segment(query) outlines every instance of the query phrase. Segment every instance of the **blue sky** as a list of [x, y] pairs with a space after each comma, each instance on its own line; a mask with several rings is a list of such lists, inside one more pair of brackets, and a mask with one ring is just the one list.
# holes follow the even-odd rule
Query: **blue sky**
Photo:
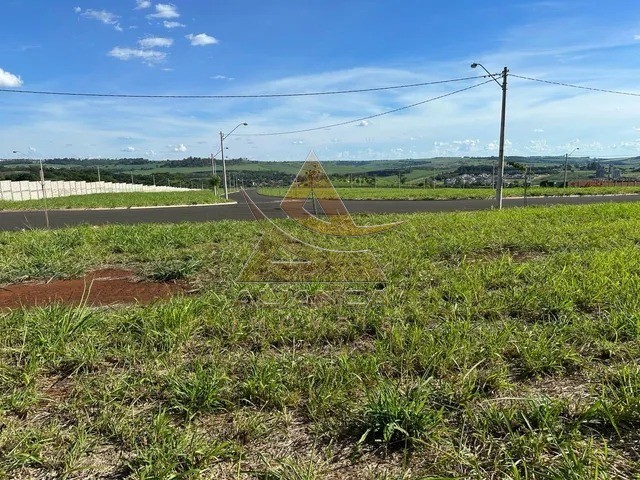
[[[425, 0], [237, 0], [231, 1], [177, 0], [170, 3], [138, 0], [3, 0], [0, 6], [0, 86], [11, 89], [132, 94], [238, 94], [298, 92], [377, 87], [472, 76], [480, 73], [468, 67], [475, 60], [496, 73], [506, 66], [515, 74], [602, 88], [640, 92], [640, 6], [627, 1], [499, 0], [437, 2]], [[258, 137], [254, 134], [313, 128], [367, 116], [422, 101], [475, 83], [468, 82], [348, 95], [275, 99], [107, 99], [41, 96], [0, 92], [0, 157], [12, 158], [11, 150], [30, 151], [34, 157], [142, 157], [157, 159], [205, 156], [218, 151], [218, 133], [248, 122], [227, 139], [228, 155], [259, 160], [303, 160], [312, 148], [322, 160], [352, 160], [427, 157], [449, 155], [496, 155], [499, 129], [500, 89], [495, 82], [408, 110], [354, 124], [292, 135]], [[640, 155], [640, 97], [618, 96], [535, 83], [511, 77], [509, 81], [506, 154], [559, 155], [578, 147], [584, 156]]]

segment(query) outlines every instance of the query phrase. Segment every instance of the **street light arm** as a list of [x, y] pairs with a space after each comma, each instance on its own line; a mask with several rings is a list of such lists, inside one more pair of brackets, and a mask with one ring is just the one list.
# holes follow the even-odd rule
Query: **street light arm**
[[502, 84], [495, 78], [494, 74], [490, 73], [482, 64], [474, 62], [475, 63], [470, 64], [471, 68], [475, 68], [478, 66], [479, 66], [502, 88], [503, 88], [503, 84]]
[[225, 139], [232, 134], [235, 130], [241, 126], [245, 126], [249, 125], [245, 122], [242, 122], [240, 123], [228, 133], [222, 137], [223, 141]]

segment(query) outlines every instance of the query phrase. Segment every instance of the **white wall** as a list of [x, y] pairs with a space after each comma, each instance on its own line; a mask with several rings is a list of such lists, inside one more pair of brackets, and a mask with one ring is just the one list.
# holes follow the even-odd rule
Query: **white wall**
[[[44, 195], [48, 198], [99, 193], [130, 192], [170, 192], [194, 190], [194, 189], [163, 186], [154, 186], [123, 183], [72, 181], [44, 181]], [[34, 182], [25, 181], [15, 182], [5, 180], [0, 182], [0, 200], [10, 200], [17, 201], [43, 198], [43, 186], [40, 181]]]

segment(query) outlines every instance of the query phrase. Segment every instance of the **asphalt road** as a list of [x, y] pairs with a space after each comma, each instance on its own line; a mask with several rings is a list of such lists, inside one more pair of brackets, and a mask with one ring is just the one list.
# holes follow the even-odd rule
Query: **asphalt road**
[[[253, 216], [239, 192], [230, 196], [239, 203], [232, 205], [171, 207], [101, 210], [49, 210], [50, 227], [57, 228], [82, 224], [98, 225], [113, 224], [198, 222], [215, 221], [228, 219], [237, 220], [253, 220]], [[350, 213], [405, 213], [428, 212], [469, 211], [491, 209], [494, 200], [378, 200], [360, 201], [348, 200], [344, 202]], [[589, 196], [532, 198], [528, 200], [529, 205], [583, 204], [611, 202], [631, 202], [640, 201], [640, 195], [616, 195], [612, 196]], [[15, 230], [46, 227], [43, 211], [0, 212], [0, 230]], [[279, 206], [280, 199], [260, 195], [254, 190], [248, 192], [253, 200], [269, 218], [281, 218], [285, 216]], [[505, 208], [523, 206], [523, 199], [506, 199], [502, 202]]]

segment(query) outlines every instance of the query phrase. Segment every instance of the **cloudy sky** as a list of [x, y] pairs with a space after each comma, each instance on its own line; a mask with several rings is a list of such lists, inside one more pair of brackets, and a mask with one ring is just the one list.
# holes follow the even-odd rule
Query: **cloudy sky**
[[[303, 160], [312, 148], [322, 160], [354, 160], [396, 158], [419, 158], [450, 155], [497, 155], [501, 90], [494, 82], [407, 110], [338, 127], [288, 135], [264, 136], [259, 134], [315, 128], [369, 116], [433, 98], [475, 84], [482, 80], [345, 95], [258, 99], [142, 99], [45, 96], [13, 93], [20, 90], [165, 95], [238, 95], [360, 89], [461, 78], [483, 73], [469, 68], [470, 62], [479, 62], [495, 73], [507, 65], [513, 74], [607, 89], [640, 93], [640, 5], [630, 1], [568, 0], [456, 0], [448, 2], [425, 0], [177, 0], [172, 3], [138, 0], [2, 0], [0, 7], [0, 89], [0, 113], [0, 158], [12, 158], [11, 150], [32, 151], [34, 156], [139, 157], [158, 159], [205, 156], [218, 151], [220, 130], [227, 132], [243, 121], [249, 123], [227, 139], [228, 155], [261, 160]], [[559, 155], [579, 146], [582, 155], [615, 156], [640, 154], [640, 97], [606, 94], [509, 78], [506, 154]]]

